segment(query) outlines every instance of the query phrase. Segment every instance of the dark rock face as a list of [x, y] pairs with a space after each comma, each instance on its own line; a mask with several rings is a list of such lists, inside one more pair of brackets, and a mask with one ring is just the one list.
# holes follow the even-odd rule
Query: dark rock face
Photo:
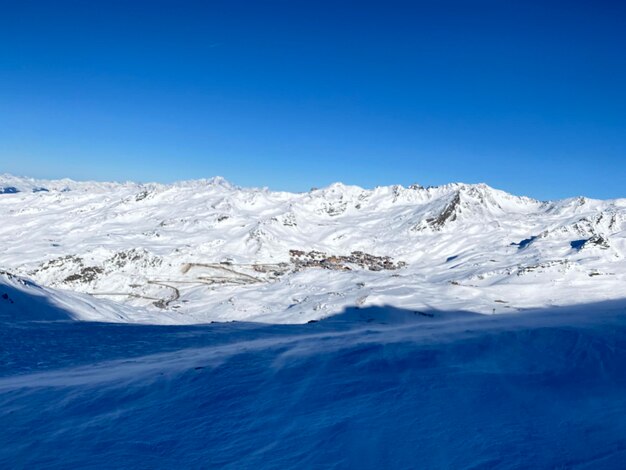
[[149, 192], [144, 190], [145, 191], [142, 191], [135, 196], [135, 201], [138, 202], [143, 200], [147, 198], [149, 194]]
[[84, 267], [79, 273], [73, 274], [64, 279], [64, 282], [74, 282], [76, 281], [86, 283], [94, 281], [97, 277], [97, 276], [103, 272], [102, 268], [95, 266], [90, 266], [88, 267]]
[[610, 247], [608, 239], [604, 237], [601, 235], [594, 235], [585, 242], [584, 247], [593, 246], [603, 249], [607, 249]]
[[517, 276], [521, 276], [527, 274], [535, 272], [544, 272], [549, 269], [556, 268], [563, 270], [568, 269], [570, 265], [568, 260], [552, 260], [541, 263], [532, 265], [521, 265], [517, 266]]
[[67, 255], [62, 257], [61, 257], [50, 260], [44, 263], [37, 269], [30, 274], [36, 274], [40, 271], [44, 271], [53, 268], [57, 268], [66, 266], [70, 266], [83, 267], [83, 259], [77, 256], [73, 255]]
[[438, 230], [444, 227], [446, 223], [451, 222], [457, 219], [457, 210], [460, 208], [461, 202], [460, 194], [457, 192], [453, 199], [446, 206], [440, 214], [436, 217], [427, 219], [426, 221], [433, 229]]
[[345, 256], [331, 255], [318, 251], [311, 251], [307, 252], [299, 250], [289, 250], [291, 261], [295, 266], [296, 270], [307, 268], [317, 267], [326, 269], [347, 271], [352, 270], [355, 266], [373, 271], [394, 270], [404, 267], [407, 263], [400, 261], [395, 263], [389, 256], [377, 256], [359, 251], [354, 251], [349, 255]]
[[570, 242], [570, 246], [574, 249], [578, 250], [582, 250], [591, 248], [595, 248], [606, 249], [610, 248], [609, 240], [605, 237], [601, 235], [597, 234], [587, 239], [577, 240]]
[[131, 249], [117, 252], [110, 258], [105, 261], [105, 266], [114, 270], [118, 268], [122, 268], [129, 264], [137, 264], [143, 267], [152, 267], [162, 265], [162, 259], [148, 252], [147, 250], [139, 248], [133, 248]]

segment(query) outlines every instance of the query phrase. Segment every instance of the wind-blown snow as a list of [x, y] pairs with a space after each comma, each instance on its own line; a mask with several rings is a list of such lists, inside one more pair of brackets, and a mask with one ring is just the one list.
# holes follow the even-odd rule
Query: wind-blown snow
[[[339, 184], [299, 194], [237, 187], [220, 178], [176, 183], [172, 185], [34, 180], [5, 175], [0, 177], [0, 245], [0, 269], [31, 279], [52, 291], [64, 290], [63, 295], [91, 304], [93, 308], [76, 310], [76, 319], [160, 323], [198, 323], [212, 321], [245, 320], [275, 323], [300, 323], [323, 318], [350, 306], [390, 305], [411, 310], [434, 309], [497, 313], [626, 297], [626, 224], [626, 199], [603, 201], [579, 198], [548, 202], [514, 196], [487, 186], [456, 184], [428, 188], [395, 186], [367, 189]], [[343, 270], [296, 266], [290, 250], [322, 252], [327, 259], [349, 259], [354, 251], [389, 259], [395, 269], [369, 270], [368, 265], [342, 264]], [[122, 304], [117, 314], [105, 313], [111, 305]]]
[[[624, 301], [518, 315], [487, 316], [458, 312], [421, 312], [372, 307], [357, 309], [308, 325], [262, 325], [236, 322], [196, 326], [165, 326], [57, 321], [0, 321], [0, 466], [4, 468], [277, 468], [330, 468], [521, 469], [526, 468], [621, 469], [626, 455], [626, 348], [626, 318]], [[57, 307], [37, 305], [40, 316]], [[10, 298], [18, 297], [14, 288], [5, 287]]]

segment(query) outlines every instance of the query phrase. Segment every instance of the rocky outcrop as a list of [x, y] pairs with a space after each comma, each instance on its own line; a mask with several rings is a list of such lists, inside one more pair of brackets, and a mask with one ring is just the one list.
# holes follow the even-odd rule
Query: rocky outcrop
[[610, 248], [610, 245], [608, 239], [600, 235], [595, 235], [590, 238], [584, 243], [583, 248], [589, 248], [596, 247], [602, 249], [606, 249]]

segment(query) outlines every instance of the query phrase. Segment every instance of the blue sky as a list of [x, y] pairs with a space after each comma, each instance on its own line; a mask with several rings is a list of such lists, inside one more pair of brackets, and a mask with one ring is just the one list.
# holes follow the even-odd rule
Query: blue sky
[[109, 180], [168, 181], [221, 175], [237, 184], [300, 191], [337, 181], [369, 187], [387, 184], [440, 184], [453, 181], [482, 182], [516, 193], [547, 199], [585, 194], [594, 197], [626, 197], [626, 8], [622, 2], [470, 1], [301, 2], [293, 1], [72, 1], [0, 1], [0, 171], [37, 177]]

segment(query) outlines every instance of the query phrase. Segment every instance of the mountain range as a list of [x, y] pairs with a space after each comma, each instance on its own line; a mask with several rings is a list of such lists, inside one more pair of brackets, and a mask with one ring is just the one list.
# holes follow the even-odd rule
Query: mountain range
[[[513, 195], [482, 184], [454, 184], [432, 187], [394, 185], [366, 189], [339, 183], [302, 193], [277, 192], [264, 188], [240, 188], [220, 177], [167, 184], [109, 183], [25, 178], [0, 174], [0, 271], [0, 291], [25, 292], [66, 307], [76, 319], [144, 323], [181, 324], [239, 320], [272, 323], [306, 323], [330, 316], [350, 307], [392, 306], [428, 316], [440, 311], [463, 311], [494, 314], [626, 298], [626, 199], [598, 200], [580, 197], [547, 202]], [[26, 315], [9, 295], [3, 301], [14, 316]]]

